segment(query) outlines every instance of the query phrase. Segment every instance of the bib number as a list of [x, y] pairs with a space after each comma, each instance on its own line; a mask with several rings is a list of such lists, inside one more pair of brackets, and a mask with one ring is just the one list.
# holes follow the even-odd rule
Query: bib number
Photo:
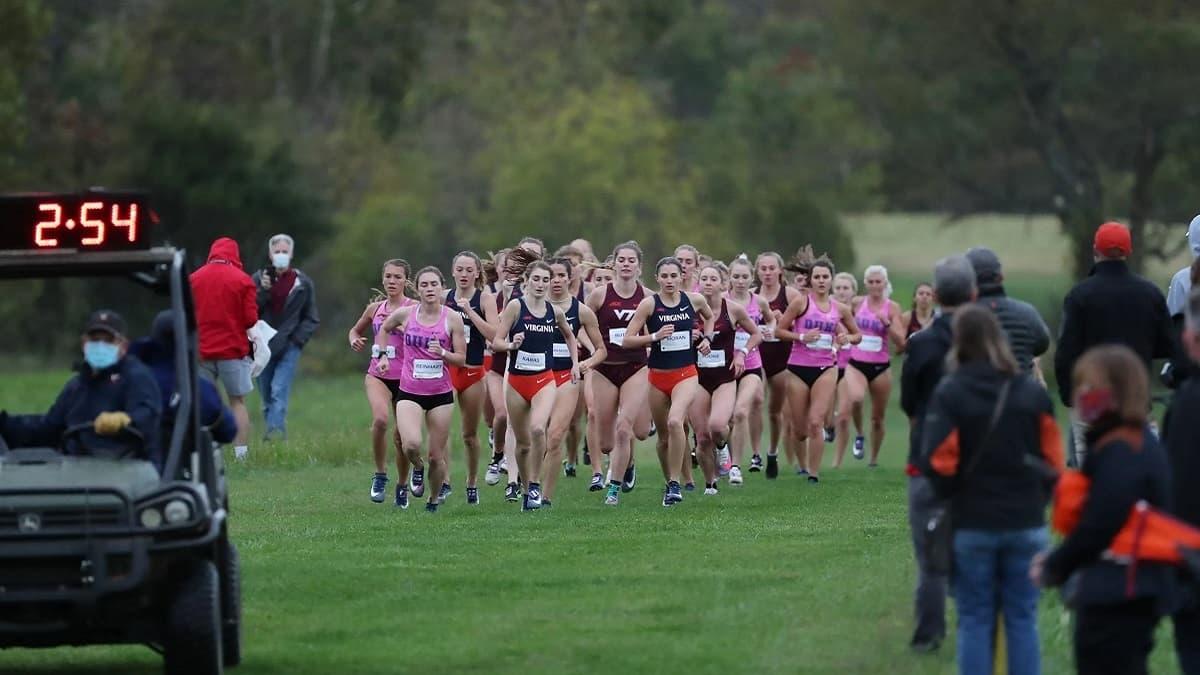
[[563, 343], [554, 343], [553, 348], [553, 357], [557, 359], [563, 359], [570, 358], [570, 352], [567, 344]]
[[745, 332], [740, 331], [735, 334], [734, 343], [735, 350], [745, 349], [749, 341], [749, 334]]
[[444, 365], [442, 360], [420, 359], [413, 359], [413, 378], [419, 380], [427, 380], [440, 379], [443, 375], [443, 369]]
[[471, 338], [471, 333], [472, 327], [469, 319], [464, 321], [464, 342], [470, 343]]
[[760, 334], [763, 336], [763, 341], [768, 342], [776, 342], [780, 341], [775, 337], [774, 332], [769, 325], [759, 325]]
[[806, 343], [806, 347], [811, 350], [824, 351], [832, 350], [833, 346], [833, 335], [831, 334], [821, 333], [816, 341], [810, 343]]
[[608, 343], [616, 347], [621, 347], [622, 343], [627, 331], [627, 328], [611, 328], [609, 331], [609, 338]]
[[543, 353], [533, 353], [522, 351], [517, 351], [515, 366], [516, 370], [535, 371], [544, 371], [546, 368], [546, 355]]
[[711, 350], [708, 355], [698, 355], [697, 363], [698, 367], [705, 368], [718, 368], [726, 366], [726, 361], [725, 350]]
[[689, 349], [691, 345], [691, 331], [677, 332], [660, 340], [660, 350], [663, 352], [668, 352], [683, 351]]
[[883, 340], [881, 336], [864, 336], [858, 346], [859, 350], [864, 352], [875, 353], [882, 351], [883, 347]]

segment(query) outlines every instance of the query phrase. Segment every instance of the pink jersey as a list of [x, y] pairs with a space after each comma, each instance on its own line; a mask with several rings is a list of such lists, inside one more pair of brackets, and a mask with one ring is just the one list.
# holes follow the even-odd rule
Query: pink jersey
[[[749, 301], [746, 306], [747, 315], [754, 324], [760, 326], [764, 324], [763, 318], [756, 294], [751, 293]], [[747, 354], [745, 361], [745, 367], [747, 371], [754, 370], [762, 367], [762, 358], [757, 346]], [[739, 327], [735, 334], [734, 349], [741, 349], [747, 345], [750, 335]], [[727, 294], [727, 299], [733, 299], [731, 295]]]
[[[398, 307], [389, 310], [387, 300], [380, 302], [372, 318], [372, 335], [377, 336], [382, 325], [390, 313], [396, 309], [404, 307], [412, 303], [411, 299], [403, 297]], [[389, 365], [396, 363], [403, 353], [403, 334], [398, 330], [391, 330], [387, 338], [387, 345], [383, 348], [391, 352], [387, 355], [393, 360]], [[372, 357], [368, 366], [368, 373], [386, 380], [398, 380], [400, 376], [390, 369], [386, 376], [380, 376], [377, 369], [378, 357], [372, 345]]]
[[851, 353], [853, 346], [848, 344], [841, 347], [838, 351], [837, 365], [839, 369], [844, 369], [848, 367], [851, 356]]
[[[888, 330], [880, 320], [878, 314], [869, 307], [870, 299], [865, 297], [855, 315], [856, 323], [863, 336], [862, 341], [851, 350], [850, 358], [864, 363], [882, 364], [890, 362], [889, 341]], [[885, 304], [881, 311], [886, 311], [890, 308], [885, 300]]]
[[400, 389], [407, 393], [417, 395], [433, 395], [447, 393], [452, 389], [448, 365], [438, 356], [429, 351], [429, 344], [435, 338], [444, 349], [453, 349], [447, 323], [447, 316], [451, 310], [443, 306], [438, 320], [434, 325], [428, 326], [419, 322], [419, 310], [414, 309], [405, 327], [404, 338], [405, 349], [401, 360]]
[[829, 311], [821, 311], [814, 296], [809, 295], [807, 308], [804, 314], [793, 321], [792, 331], [800, 335], [814, 329], [820, 332], [820, 338], [810, 344], [800, 340], [793, 341], [787, 365], [810, 367], [830, 367], [836, 364], [834, 343], [840, 318], [836, 302], [831, 298], [827, 298]]

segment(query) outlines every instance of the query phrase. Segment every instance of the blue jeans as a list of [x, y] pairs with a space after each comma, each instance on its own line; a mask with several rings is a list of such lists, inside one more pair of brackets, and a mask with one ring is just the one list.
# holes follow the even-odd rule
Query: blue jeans
[[286, 350], [277, 358], [273, 358], [259, 376], [258, 385], [262, 400], [266, 429], [265, 434], [280, 432], [286, 436], [286, 418], [291, 385], [294, 378], [301, 349], [293, 344], [289, 344]]
[[955, 532], [953, 585], [958, 612], [957, 657], [960, 674], [991, 673], [993, 669], [995, 628], [998, 610], [1003, 613], [1009, 675], [1040, 675], [1040, 666], [1037, 616], [1038, 590], [1028, 578], [1031, 559], [1048, 545], [1048, 532], [1043, 528], [992, 531], [960, 529]]

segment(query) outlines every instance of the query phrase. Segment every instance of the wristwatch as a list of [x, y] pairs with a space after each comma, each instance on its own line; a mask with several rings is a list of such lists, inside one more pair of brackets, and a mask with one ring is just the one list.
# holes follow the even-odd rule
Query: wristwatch
[[749, 349], [743, 346], [744, 347], [738, 347], [736, 351], [741, 353], [747, 357], [749, 353]]

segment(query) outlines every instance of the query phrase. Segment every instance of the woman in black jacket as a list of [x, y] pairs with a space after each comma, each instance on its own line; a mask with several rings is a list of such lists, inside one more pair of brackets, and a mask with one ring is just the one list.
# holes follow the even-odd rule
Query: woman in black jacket
[[958, 611], [957, 656], [960, 674], [991, 673], [994, 656], [994, 636], [998, 610], [1002, 610], [1010, 673], [1037, 674], [1040, 670], [1037, 612], [1038, 590], [1027, 575], [1033, 557], [1046, 547], [1045, 508], [1050, 494], [1045, 472], [1036, 468], [1046, 464], [1058, 471], [1063, 467], [1063, 446], [1049, 394], [1028, 374], [1022, 374], [993, 312], [977, 304], [957, 310], [953, 324], [954, 340], [948, 364], [952, 370], [935, 391], [922, 434], [924, 470], [940, 495], [950, 499], [950, 521], [953, 525], [954, 595]]
[[1134, 675], [1147, 672], [1146, 660], [1153, 646], [1153, 633], [1160, 617], [1169, 612], [1174, 588], [1174, 570], [1165, 564], [1142, 561], [1131, 563], [1106, 552], [1139, 500], [1165, 509], [1169, 501], [1169, 472], [1166, 454], [1147, 430], [1149, 378], [1141, 359], [1127, 347], [1107, 344], [1086, 352], [1074, 366], [1072, 387], [1075, 415], [1090, 428], [1085, 436], [1088, 450], [1081, 470], [1091, 483], [1077, 525], [1054, 552], [1037, 556], [1031, 569], [1031, 577], [1043, 586], [1058, 586], [1070, 581], [1067, 601], [1076, 611], [1074, 642], [1077, 671], [1082, 674], [1103, 673]]

